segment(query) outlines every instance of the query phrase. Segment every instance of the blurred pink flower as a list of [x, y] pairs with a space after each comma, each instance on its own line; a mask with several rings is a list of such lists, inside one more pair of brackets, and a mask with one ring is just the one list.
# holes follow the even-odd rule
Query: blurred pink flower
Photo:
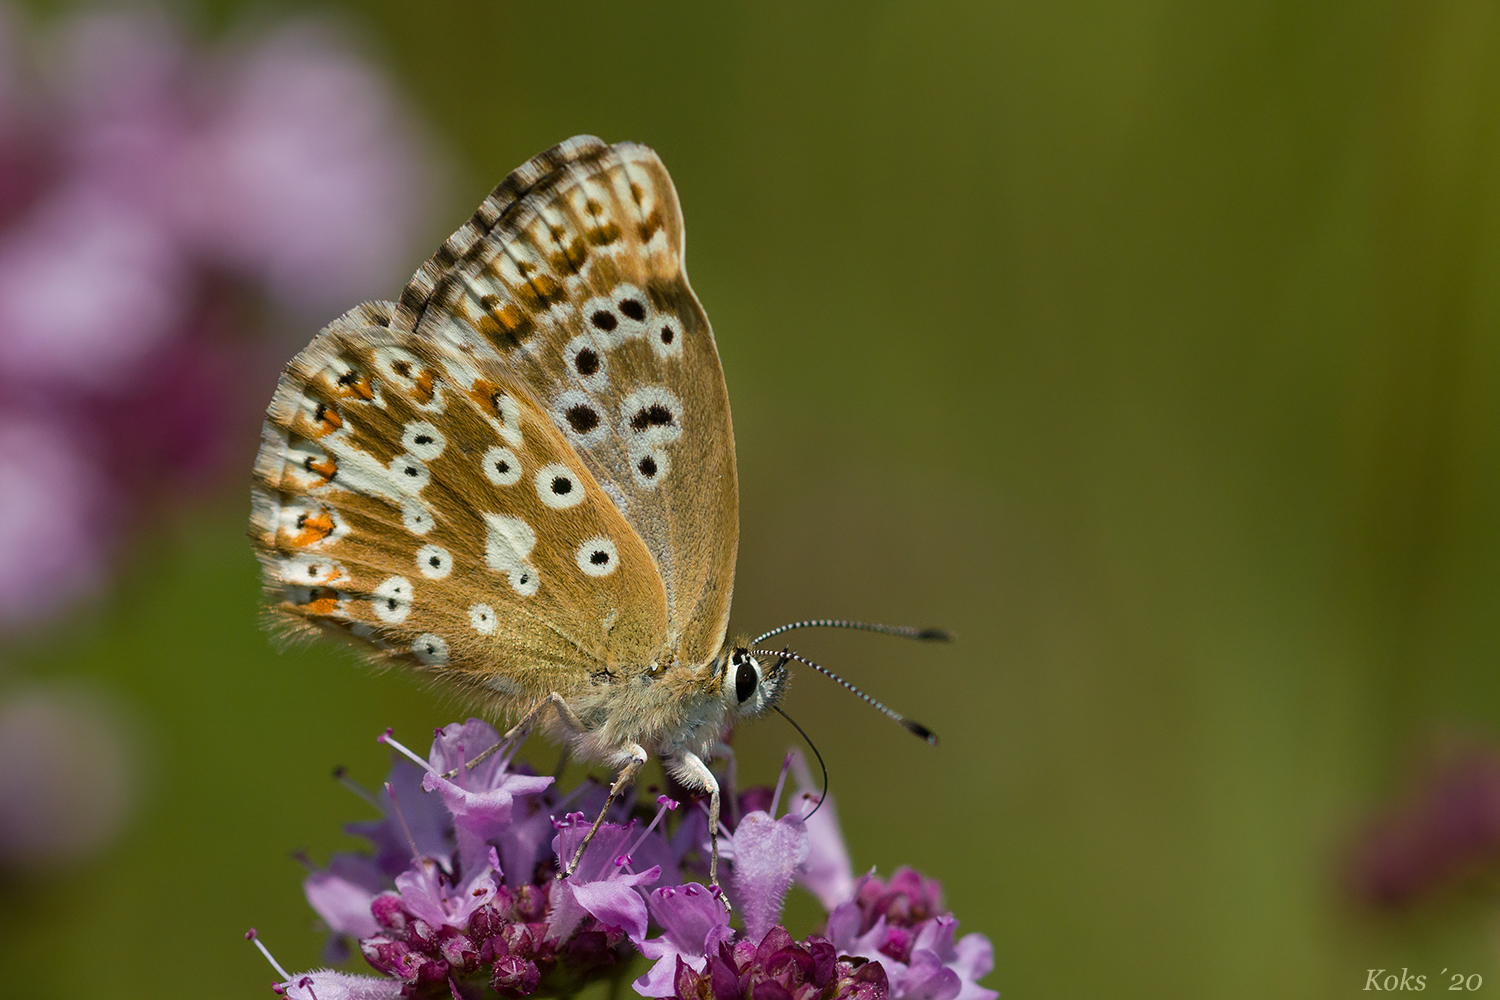
[[141, 360], [172, 335], [185, 309], [186, 263], [165, 228], [147, 213], [100, 190], [81, 186], [56, 191], [18, 226], [0, 235], [0, 372], [27, 385], [40, 381], [113, 394], [127, 389]]
[[183, 172], [183, 222], [204, 254], [256, 276], [287, 306], [314, 313], [343, 308], [354, 301], [387, 293], [406, 263], [410, 235], [426, 207], [427, 164], [386, 82], [316, 25], [294, 24], [268, 36], [230, 61], [221, 110], [196, 138]]
[[162, 12], [122, 9], [81, 13], [36, 32], [0, 4], [0, 396], [6, 404], [3, 428], [45, 428], [0, 434], [1, 507], [14, 544], [0, 546], [0, 626], [23, 624], [91, 587], [104, 576], [115, 530], [223, 469], [233, 440], [252, 441], [263, 395], [255, 376], [263, 371], [267, 392], [282, 350], [257, 348], [247, 335], [265, 331], [265, 317], [297, 315], [296, 325], [392, 289], [426, 207], [430, 164], [422, 138], [387, 82], [328, 27], [303, 20], [274, 27], [232, 46], [203, 51]]
[[70, 864], [106, 845], [128, 817], [136, 786], [136, 757], [134, 741], [119, 708], [98, 693], [80, 689], [40, 688], [0, 696], [0, 866], [12, 870]]
[[102, 579], [105, 562], [108, 488], [97, 468], [81, 453], [63, 425], [35, 416], [0, 416], [0, 626], [11, 625], [45, 615], [60, 605], [93, 590]]
[[59, 23], [50, 39], [46, 80], [53, 93], [41, 95], [56, 126], [61, 170], [106, 190], [112, 197], [162, 215], [179, 182], [179, 161], [193, 123], [189, 97], [200, 92], [202, 71], [192, 63], [185, 41], [171, 23], [160, 14], [125, 10], [85, 13]]
[[1411, 786], [1399, 802], [1387, 807], [1355, 842], [1349, 874], [1356, 894], [1370, 906], [1396, 908], [1412, 904], [1474, 876], [1500, 869], [1500, 754], [1493, 747], [1469, 746], [1446, 749]]

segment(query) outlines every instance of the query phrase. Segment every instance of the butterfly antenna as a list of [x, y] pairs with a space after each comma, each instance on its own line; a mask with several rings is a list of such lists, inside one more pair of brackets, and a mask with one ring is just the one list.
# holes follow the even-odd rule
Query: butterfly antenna
[[828, 677], [888, 717], [931, 745], [937, 746], [938, 737], [927, 727], [896, 712], [881, 702], [868, 695], [854, 685], [828, 669], [796, 653], [785, 650], [780, 651], [757, 648], [750, 650], [753, 654], [770, 657], [777, 657], [795, 660], [814, 669]]
[[943, 641], [951, 641], [951, 635], [947, 630], [936, 628], [922, 628], [871, 623], [849, 620], [827, 619], [816, 619], [792, 622], [773, 629], [755, 638], [750, 645], [757, 645], [767, 639], [795, 629], [810, 628], [837, 628], [866, 631], [922, 640]]
[[817, 802], [813, 809], [801, 818], [804, 822], [817, 812], [826, 798], [828, 791], [828, 771], [821, 755], [813, 742], [800, 725], [778, 706], [772, 705], [773, 710], [784, 717], [802, 737], [812, 751], [820, 766], [822, 773], [822, 790]]

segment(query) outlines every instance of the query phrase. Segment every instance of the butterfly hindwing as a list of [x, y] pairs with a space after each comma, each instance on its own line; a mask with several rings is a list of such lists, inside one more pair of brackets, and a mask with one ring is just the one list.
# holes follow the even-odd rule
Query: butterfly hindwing
[[329, 326], [287, 368], [267, 415], [256, 473], [251, 534], [262, 562], [271, 610], [294, 628], [318, 627], [351, 637], [379, 655], [439, 671], [451, 679], [481, 687], [502, 702], [528, 703], [552, 690], [573, 691], [620, 667], [651, 663], [667, 638], [665, 594], [648, 551], [528, 389], [489, 352], [463, 350], [389, 327], [393, 305], [375, 302], [359, 307]]
[[532, 159], [503, 182], [474, 215], [417, 274], [400, 299], [392, 325], [414, 331], [419, 340], [493, 353], [524, 385], [643, 542], [659, 570], [667, 602], [667, 658], [701, 666], [719, 651], [727, 624], [738, 535], [737, 484], [728, 398], [712, 332], [683, 269], [683, 223], [674, 186], [655, 153], [639, 145], [578, 137]]

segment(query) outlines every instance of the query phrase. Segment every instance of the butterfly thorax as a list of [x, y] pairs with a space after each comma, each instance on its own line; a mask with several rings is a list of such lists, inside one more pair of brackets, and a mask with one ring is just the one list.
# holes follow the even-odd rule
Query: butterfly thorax
[[[748, 654], [743, 643], [727, 644], [713, 660], [699, 665], [657, 662], [643, 669], [614, 671], [570, 692], [560, 692], [587, 731], [573, 734], [555, 719], [548, 723], [554, 738], [570, 743], [574, 754], [584, 760], [613, 761], [630, 745], [640, 745], [650, 753], [672, 759], [684, 752], [706, 756], [723, 735], [726, 724], [765, 713], [778, 701], [787, 676], [781, 663], [765, 663]], [[529, 706], [512, 700], [509, 715], [525, 711]]]

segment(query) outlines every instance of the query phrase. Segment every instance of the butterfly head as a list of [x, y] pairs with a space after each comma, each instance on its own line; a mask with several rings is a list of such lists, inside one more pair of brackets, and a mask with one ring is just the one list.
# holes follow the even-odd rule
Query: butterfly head
[[731, 713], [739, 716], [752, 717], [762, 715], [771, 709], [779, 699], [787, 678], [786, 658], [759, 658], [744, 646], [736, 646], [725, 660], [725, 674], [723, 682], [723, 696]]

